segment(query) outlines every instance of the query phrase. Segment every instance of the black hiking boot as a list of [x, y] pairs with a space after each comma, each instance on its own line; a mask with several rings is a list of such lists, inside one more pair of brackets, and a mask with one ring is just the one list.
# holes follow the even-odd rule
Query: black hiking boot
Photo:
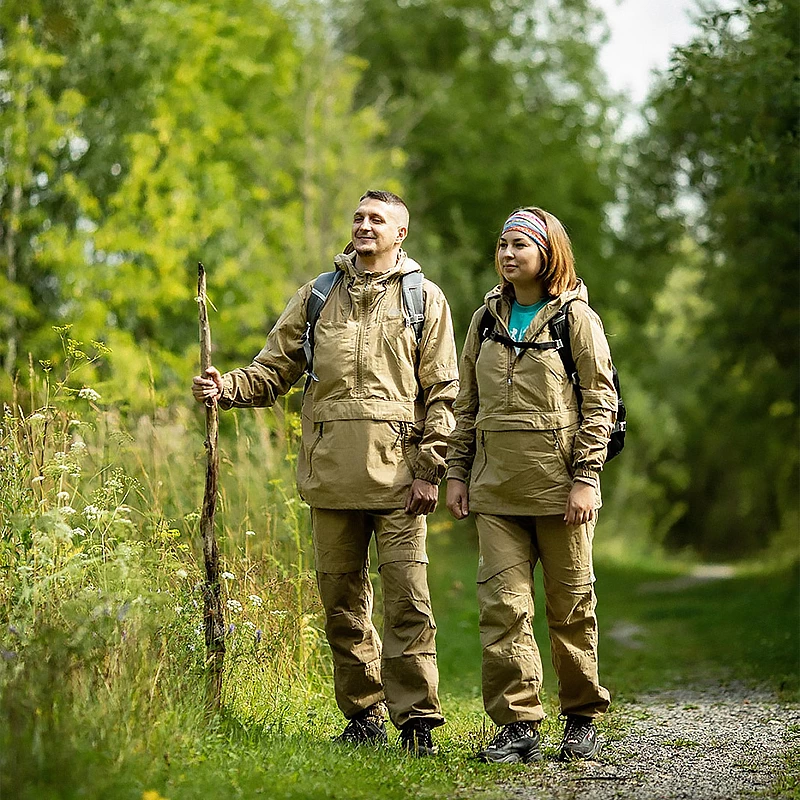
[[566, 723], [563, 737], [561, 742], [559, 756], [560, 760], [585, 759], [590, 759], [600, 750], [600, 743], [592, 718], [575, 715], [566, 715]]
[[432, 756], [438, 754], [438, 746], [434, 744], [432, 737], [431, 730], [432, 726], [423, 719], [412, 719], [403, 725], [400, 734], [400, 743], [402, 748], [415, 756], [420, 757]]
[[540, 748], [540, 735], [535, 724], [527, 721], [521, 721], [502, 726], [497, 734], [488, 746], [477, 753], [475, 758], [486, 763], [512, 763], [536, 761], [543, 759]]
[[343, 732], [334, 738], [333, 742], [352, 745], [377, 745], [386, 744], [388, 740], [385, 724], [383, 703], [378, 703], [350, 718]]

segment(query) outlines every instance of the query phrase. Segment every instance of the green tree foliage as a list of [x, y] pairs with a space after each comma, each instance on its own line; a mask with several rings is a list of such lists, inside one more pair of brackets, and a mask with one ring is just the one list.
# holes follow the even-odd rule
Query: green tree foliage
[[27, 358], [23, 348], [35, 342], [20, 343], [22, 338], [41, 328], [48, 316], [58, 313], [61, 296], [57, 286], [81, 265], [83, 236], [76, 220], [93, 208], [93, 198], [76, 174], [75, 165], [86, 152], [80, 119], [86, 100], [77, 89], [59, 86], [57, 78], [65, 58], [43, 47], [28, 14], [19, 14], [3, 25], [0, 46], [0, 223], [1, 239], [0, 254], [0, 294], [4, 300], [0, 309], [0, 352], [5, 370], [10, 373], [19, 358]]
[[627, 314], [631, 323], [624, 349], [635, 366], [637, 385], [648, 385], [650, 423], [646, 452], [639, 452], [650, 482], [661, 487], [655, 516], [668, 521], [663, 530], [667, 543], [718, 555], [764, 548], [776, 532], [795, 537], [798, 523], [798, 269], [798, 231], [800, 227], [798, 152], [798, 1], [748, 0], [739, 9], [707, 15], [695, 40], [677, 52], [664, 84], [651, 100], [650, 123], [632, 163], [630, 209], [625, 235], [630, 258], [624, 267]]
[[610, 145], [609, 97], [597, 65], [597, 46], [602, 30], [601, 19], [588, 2], [455, 0], [367, 0], [353, 7], [343, 26], [345, 45], [369, 61], [360, 88], [361, 103], [382, 105], [391, 126], [388, 141], [406, 151], [412, 219], [409, 248], [420, 254], [425, 271], [445, 283], [461, 333], [484, 293], [496, 282], [492, 264], [494, 244], [505, 216], [516, 206], [537, 204], [553, 212], [566, 224], [573, 237], [581, 274], [587, 278], [596, 301], [603, 305], [610, 294], [604, 290], [605, 206], [613, 200], [613, 149]]
[[[4, 271], [15, 303], [3, 316], [6, 371], [26, 358], [25, 349], [41, 352], [52, 322], [73, 321], [75, 337], [108, 341], [112, 398], [137, 402], [152, 379], [158, 387], [182, 384], [195, 367], [196, 317], [193, 301], [197, 259], [209, 268], [211, 298], [220, 312], [212, 322], [221, 363], [248, 361], [260, 348], [266, 333], [294, 286], [326, 267], [333, 252], [346, 241], [349, 213], [365, 182], [386, 184], [400, 163], [398, 153], [385, 154], [372, 143], [383, 127], [374, 109], [353, 110], [352, 97], [364, 62], [334, 54], [317, 9], [300, 7], [294, 18], [269, 4], [229, 0], [210, 2], [110, 1], [79, 0], [71, 5], [46, 4], [21, 11], [12, 5], [1, 12], [4, 71], [9, 87], [3, 97], [14, 113], [3, 116], [5, 193], [13, 199], [3, 217], [6, 251], [15, 250]], [[38, 162], [60, 153], [60, 170], [51, 176]], [[18, 233], [22, 220], [33, 217], [26, 232]], [[51, 206], [43, 206], [42, 189], [47, 188]], [[69, 190], [67, 210], [61, 196]]]

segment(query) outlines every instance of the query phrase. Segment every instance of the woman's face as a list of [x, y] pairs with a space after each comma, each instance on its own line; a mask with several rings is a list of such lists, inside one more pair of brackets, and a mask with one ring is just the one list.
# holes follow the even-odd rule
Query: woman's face
[[501, 236], [498, 244], [497, 257], [502, 276], [517, 289], [522, 289], [536, 286], [541, 283], [542, 258], [540, 249], [529, 237], [518, 231], [511, 230]]

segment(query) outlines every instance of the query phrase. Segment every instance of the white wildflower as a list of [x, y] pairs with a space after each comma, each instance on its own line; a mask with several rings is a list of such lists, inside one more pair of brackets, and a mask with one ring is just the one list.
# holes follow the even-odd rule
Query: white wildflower
[[69, 492], [63, 491], [59, 492], [58, 491], [57, 497], [56, 495], [58, 501], [61, 502], [65, 502], [69, 500], [70, 496]]
[[235, 580], [235, 575], [229, 571], [225, 571], [221, 573], [221, 575], [222, 579], [227, 580]]
[[80, 398], [89, 400], [90, 401], [97, 401], [101, 399], [101, 395], [89, 387], [84, 387], [78, 391], [78, 395]]
[[282, 610], [274, 610], [269, 613], [272, 615], [280, 617], [283, 617], [287, 616], [288, 611]]
[[86, 451], [86, 444], [82, 441], [74, 441], [70, 447], [70, 451], [74, 453], [81, 453]]
[[257, 607], [261, 607], [263, 605], [263, 601], [261, 597], [254, 594], [247, 596], [251, 603]]
[[175, 572], [176, 576], [182, 579], [184, 579], [188, 578], [188, 571], [182, 568], [180, 568]]
[[183, 610], [183, 607], [179, 605], [176, 605], [175, 607], [175, 611], [178, 615], [182, 614]]
[[86, 531], [82, 528], [78, 527], [76, 527], [72, 529], [73, 535], [85, 536], [86, 535]]
[[32, 483], [40, 483], [44, 481], [44, 476], [39, 475], [41, 476], [37, 476], [32, 479]]
[[59, 508], [60, 513], [65, 516], [70, 516], [75, 514], [77, 510], [68, 505], [66, 505]]
[[246, 530], [245, 532], [245, 536], [252, 537], [250, 536], [255, 536], [255, 532], [252, 530]]
[[68, 427], [74, 427], [82, 425], [82, 421], [77, 419], [73, 419], [68, 422]]
[[96, 521], [100, 519], [103, 514], [103, 510], [93, 505], [87, 505], [83, 510], [83, 514], [86, 519], [92, 521]]
[[232, 599], [228, 599], [226, 603], [228, 609], [233, 612], [237, 613], [241, 613], [243, 609], [242, 604], [238, 600]]
[[247, 620], [243, 622], [243, 626], [249, 629], [254, 631], [256, 628], [255, 624], [248, 620]]

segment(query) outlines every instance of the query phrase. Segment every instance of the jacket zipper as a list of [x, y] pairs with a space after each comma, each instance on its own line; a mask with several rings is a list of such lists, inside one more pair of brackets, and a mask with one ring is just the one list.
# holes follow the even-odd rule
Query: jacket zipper
[[356, 344], [356, 369], [355, 392], [356, 396], [361, 396], [363, 392], [363, 369], [364, 345], [366, 337], [366, 332], [367, 314], [369, 303], [370, 275], [365, 273], [365, 280], [363, 292], [359, 304], [359, 310], [360, 316]]
[[508, 351], [507, 356], [506, 390], [506, 403], [507, 407], [510, 407], [512, 402], [512, 395], [513, 377], [516, 360], [510, 348], [503, 348]]

